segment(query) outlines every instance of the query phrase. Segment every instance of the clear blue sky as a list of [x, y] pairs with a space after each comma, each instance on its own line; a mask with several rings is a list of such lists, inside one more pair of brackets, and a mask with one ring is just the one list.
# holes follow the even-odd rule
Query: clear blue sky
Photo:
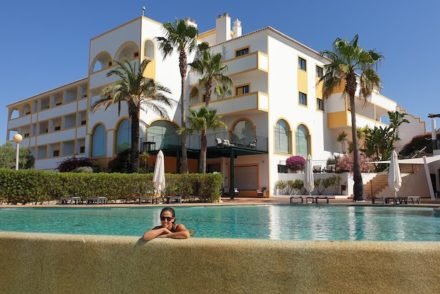
[[368, 1], [336, 0], [293, 1], [289, 0], [254, 1], [248, 0], [223, 1], [163, 0], [148, 1], [134, 0], [98, 0], [78, 1], [56, 0], [3, 1], [0, 5], [0, 55], [2, 59], [0, 74], [0, 145], [6, 140], [7, 105], [61, 85], [86, 77], [87, 69], [89, 39], [140, 15], [142, 5], [147, 5], [146, 16], [161, 22], [172, 21], [176, 18], [190, 17], [196, 20], [201, 31], [213, 28], [217, 14], [228, 12], [233, 19], [238, 18], [242, 21], [243, 32], [247, 33], [267, 26], [271, 26], [316, 50], [330, 49], [335, 38], [351, 39], [357, 32], [360, 36], [360, 45], [366, 49], [375, 49], [383, 54], [385, 58], [378, 69], [383, 81], [383, 94], [395, 100], [408, 111], [425, 119], [428, 112], [440, 113], [439, 97], [440, 93], [439, 61], [440, 43], [440, 1], [434, 0], [409, 1], [405, 0], [372, 0]]

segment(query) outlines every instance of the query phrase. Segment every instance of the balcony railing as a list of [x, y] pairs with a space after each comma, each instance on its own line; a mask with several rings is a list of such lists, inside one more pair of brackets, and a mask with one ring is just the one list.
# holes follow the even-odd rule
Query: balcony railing
[[[257, 50], [256, 52], [226, 60], [223, 61], [227, 68], [226, 75], [231, 76], [252, 71], [268, 72], [269, 68], [268, 58], [266, 54]], [[190, 72], [188, 76], [189, 81], [190, 85], [194, 85], [198, 84], [200, 76], [194, 72]]]
[[[210, 108], [216, 110], [217, 114], [224, 115], [231, 113], [245, 112], [254, 111], [259, 111], [268, 112], [269, 102], [269, 97], [267, 93], [261, 92], [253, 92], [245, 94], [226, 98], [222, 99], [213, 99], [210, 104]], [[190, 109], [197, 110], [204, 106], [204, 103], [200, 103], [196, 104], [192, 104]]]
[[[217, 147], [221, 141], [222, 146], [234, 147], [258, 151], [259, 152], [268, 152], [268, 138], [263, 136], [249, 137], [239, 137], [234, 134], [230, 136], [229, 132], [217, 132], [215, 133], [211, 133], [207, 135], [207, 141], [208, 147]], [[142, 141], [141, 151], [154, 151], [179, 148], [181, 144], [181, 136], [174, 134], [166, 135], [168, 134], [149, 134]], [[187, 136], [187, 149], [200, 150], [200, 135], [196, 134]]]

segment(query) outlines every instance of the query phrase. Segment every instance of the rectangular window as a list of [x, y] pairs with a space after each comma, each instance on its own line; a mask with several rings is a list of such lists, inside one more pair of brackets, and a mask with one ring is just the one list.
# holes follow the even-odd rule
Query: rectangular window
[[324, 103], [323, 99], [319, 98], [317, 98], [317, 109], [320, 110], [324, 111]]
[[60, 151], [58, 150], [54, 150], [53, 153], [53, 157], [57, 157], [60, 156]]
[[55, 125], [54, 130], [57, 131], [61, 130], [61, 126], [56, 126]]
[[245, 48], [239, 49], [235, 51], [235, 55], [236, 57], [249, 54], [249, 47], [247, 47]]
[[235, 92], [236, 96], [244, 95], [248, 93], [249, 93], [249, 85], [244, 85], [242, 86], [236, 87], [236, 91]]
[[80, 146], [80, 152], [78, 153], [85, 153], [85, 146]]
[[306, 60], [300, 57], [298, 57], [298, 68], [305, 71], [307, 70], [307, 65]]
[[319, 66], [316, 66], [316, 75], [319, 79], [320, 78], [323, 76], [323, 68]]
[[299, 93], [299, 104], [307, 106], [307, 94], [300, 92]]

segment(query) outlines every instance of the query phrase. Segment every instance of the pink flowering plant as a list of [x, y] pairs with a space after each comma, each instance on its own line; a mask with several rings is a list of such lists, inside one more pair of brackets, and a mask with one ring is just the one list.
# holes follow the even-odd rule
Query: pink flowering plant
[[286, 161], [287, 168], [294, 171], [303, 170], [305, 166], [306, 160], [301, 156], [290, 156]]
[[[345, 154], [344, 156], [340, 157], [336, 165], [336, 170], [341, 172], [345, 171], [352, 172], [353, 168], [353, 154]], [[359, 157], [359, 161], [361, 172], [371, 172], [372, 168], [371, 164], [367, 163], [371, 160], [364, 154], [362, 152]]]

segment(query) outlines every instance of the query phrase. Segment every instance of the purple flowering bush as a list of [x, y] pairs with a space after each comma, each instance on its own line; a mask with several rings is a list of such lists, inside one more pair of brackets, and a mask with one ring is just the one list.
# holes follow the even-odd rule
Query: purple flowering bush
[[287, 168], [294, 171], [301, 170], [303, 170], [305, 166], [306, 160], [301, 156], [290, 156], [286, 161]]

